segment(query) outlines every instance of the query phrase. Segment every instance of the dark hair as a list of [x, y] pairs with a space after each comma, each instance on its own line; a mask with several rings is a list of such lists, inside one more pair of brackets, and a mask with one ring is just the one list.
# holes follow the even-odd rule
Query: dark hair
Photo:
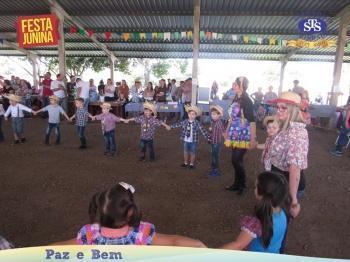
[[273, 212], [273, 207], [280, 207], [282, 208], [286, 206], [289, 198], [288, 184], [284, 176], [271, 172], [263, 172], [258, 175], [257, 182], [257, 194], [262, 197], [261, 201], [256, 205], [255, 210], [255, 215], [261, 223], [262, 227], [262, 239], [263, 245], [266, 249], [269, 245], [273, 234], [273, 222], [272, 218]]
[[[150, 84], [151, 89], [153, 92], [153, 83], [152, 82], [148, 82], [148, 84]], [[147, 87], [146, 86], [146, 88], [147, 88]]]
[[246, 92], [246, 91], [248, 88], [249, 82], [247, 78], [245, 77], [237, 77], [235, 81], [238, 85], [239, 86], [241, 87], [242, 86], [244, 92]]
[[84, 103], [84, 99], [79, 97], [80, 98], [76, 98], [75, 101], [80, 101], [78, 102]]
[[62, 75], [60, 73], [56, 75], [57, 78]]
[[76, 78], [76, 82], [80, 82], [81, 80], [81, 78]]
[[138, 227], [140, 223], [142, 216], [141, 211], [135, 203], [132, 191], [125, 189], [122, 185], [117, 184], [108, 190], [95, 194], [92, 198], [89, 205], [89, 216], [91, 224], [96, 223], [100, 224], [100, 226], [111, 228], [120, 228], [126, 225], [133, 227]]

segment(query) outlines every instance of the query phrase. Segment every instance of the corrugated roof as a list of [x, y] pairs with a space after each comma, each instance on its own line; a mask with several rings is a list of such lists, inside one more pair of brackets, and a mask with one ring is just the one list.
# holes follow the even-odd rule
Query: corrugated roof
[[[221, 33], [225, 33], [222, 40], [201, 40], [200, 51], [200, 57], [211, 58], [232, 58], [278, 60], [290, 50], [281, 46], [255, 45], [239, 45], [232, 42], [232, 34], [252, 34], [265, 37], [273, 36], [278, 39], [295, 39], [301, 37], [298, 32], [297, 25], [301, 18], [313, 16], [321, 17], [327, 21], [327, 32], [323, 37], [329, 39], [337, 39], [339, 19], [335, 17], [341, 10], [350, 4], [350, 0], [215, 0], [201, 0], [201, 30]], [[91, 29], [96, 32], [95, 36], [118, 56], [129, 57], [158, 57], [192, 57], [192, 40], [172, 40], [169, 44], [159, 40], [134, 40], [124, 41], [112, 34], [111, 39], [107, 42], [103, 33], [107, 31], [122, 33], [122, 32], [150, 32], [183, 31], [192, 30], [193, 16], [193, 0], [187, 0], [86, 0], [82, 1], [56, 0], [64, 9], [87, 29]], [[50, 12], [50, 6], [47, 0], [25, 1], [3, 0], [0, 4], [0, 33], [4, 32], [15, 33], [15, 22], [18, 15], [42, 14]], [[65, 35], [67, 55], [93, 55], [104, 56], [103, 52], [86, 36], [68, 33], [71, 23], [65, 22]], [[296, 55], [292, 56], [291, 60], [303, 59], [317, 61], [334, 60], [335, 48], [317, 49], [299, 49]], [[57, 54], [56, 47], [34, 48], [42, 55], [53, 55]], [[0, 45], [0, 55], [16, 55], [21, 54]], [[349, 61], [347, 52], [344, 58], [345, 63]], [[14, 36], [7, 39], [11, 41], [16, 41]]]

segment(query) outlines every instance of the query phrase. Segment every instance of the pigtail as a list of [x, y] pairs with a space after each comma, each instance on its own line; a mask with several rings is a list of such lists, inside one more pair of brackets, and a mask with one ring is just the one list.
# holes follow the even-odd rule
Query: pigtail
[[262, 239], [263, 245], [266, 249], [269, 246], [271, 239], [273, 235], [273, 222], [272, 218], [273, 212], [272, 205], [272, 201], [270, 197], [263, 197], [263, 198], [260, 202], [256, 207], [255, 212], [256, 217], [258, 218], [261, 223], [262, 229]]
[[96, 223], [100, 223], [101, 210], [100, 201], [101, 196], [104, 195], [105, 192], [100, 192], [102, 193], [98, 193], [94, 194], [90, 201], [89, 206], [88, 212], [89, 216], [90, 223], [92, 224]]

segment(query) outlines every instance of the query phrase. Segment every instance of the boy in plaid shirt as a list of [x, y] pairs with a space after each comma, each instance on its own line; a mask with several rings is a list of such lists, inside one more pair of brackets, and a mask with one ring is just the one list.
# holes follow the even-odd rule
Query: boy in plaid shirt
[[85, 132], [85, 128], [88, 122], [88, 118], [94, 119], [93, 117], [84, 106], [84, 99], [82, 98], [77, 98], [76, 100], [75, 98], [76, 113], [69, 119], [71, 120], [76, 119], [76, 122], [77, 130], [80, 140], [80, 145], [79, 149], [85, 149], [87, 148], [86, 141]]
[[145, 159], [147, 147], [149, 148], [150, 160], [150, 161], [154, 161], [155, 159], [154, 149], [153, 142], [156, 129], [158, 126], [170, 127], [157, 119], [156, 118], [157, 113], [155, 105], [147, 102], [143, 105], [144, 109], [144, 114], [138, 117], [129, 119], [126, 121], [134, 121], [141, 124], [141, 138], [140, 142], [141, 154], [140, 161], [144, 161]]
[[194, 169], [195, 157], [197, 147], [199, 132], [200, 131], [205, 138], [209, 141], [209, 137], [206, 131], [197, 119], [195, 118], [201, 114], [201, 112], [199, 108], [195, 106], [188, 106], [186, 109], [189, 118], [180, 122], [170, 125], [167, 129], [169, 130], [175, 128], [181, 127], [182, 129], [181, 135], [180, 139], [184, 141], [184, 162], [181, 167], [187, 167], [190, 169]]
[[209, 176], [219, 176], [220, 174], [218, 169], [219, 167], [219, 160], [220, 152], [223, 142], [223, 137], [226, 130], [226, 129], [221, 118], [223, 117], [223, 108], [220, 106], [216, 105], [210, 107], [212, 122], [211, 120], [211, 125], [209, 129], [210, 133], [211, 151], [211, 170], [209, 174]]

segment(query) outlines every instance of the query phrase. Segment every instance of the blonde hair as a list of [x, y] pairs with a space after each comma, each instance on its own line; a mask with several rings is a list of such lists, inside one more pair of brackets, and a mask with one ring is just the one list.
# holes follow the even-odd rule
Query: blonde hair
[[287, 107], [288, 117], [285, 121], [281, 122], [281, 131], [284, 131], [290, 127], [291, 122], [294, 122], [305, 123], [299, 107], [300, 106], [287, 104]]

